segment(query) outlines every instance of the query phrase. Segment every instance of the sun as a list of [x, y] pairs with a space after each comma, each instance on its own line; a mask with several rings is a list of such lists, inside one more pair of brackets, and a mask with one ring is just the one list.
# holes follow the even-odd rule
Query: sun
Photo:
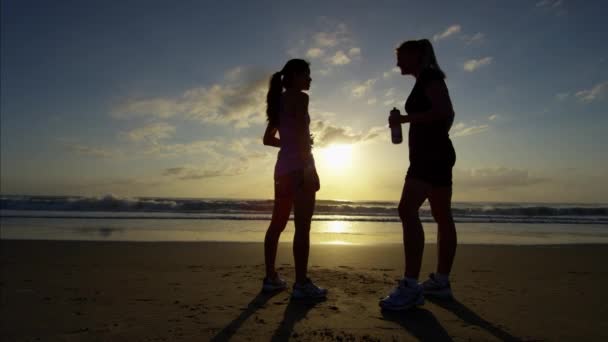
[[331, 145], [322, 149], [320, 152], [322, 161], [324, 168], [334, 170], [342, 170], [351, 167], [353, 150], [352, 145], [342, 144], [337, 145]]

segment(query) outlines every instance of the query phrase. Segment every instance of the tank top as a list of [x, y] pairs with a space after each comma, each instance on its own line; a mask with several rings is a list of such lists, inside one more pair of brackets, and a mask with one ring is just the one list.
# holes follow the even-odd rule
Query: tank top
[[[443, 121], [437, 121], [430, 123], [411, 123], [409, 127], [408, 138], [410, 164], [426, 163], [435, 164], [452, 163], [455, 159], [455, 152], [451, 141], [449, 137], [449, 131], [453, 123], [454, 118], [453, 116]], [[407, 113], [423, 113], [431, 109], [432, 105], [430, 100], [425, 93], [425, 88], [429, 81], [438, 80], [444, 83], [442, 75], [438, 71], [430, 69], [426, 69], [419, 76], [405, 104], [405, 109]]]
[[[298, 125], [295, 113], [291, 113], [285, 110], [283, 103], [282, 98], [279, 113], [279, 124], [278, 128], [281, 147], [279, 151], [275, 168], [275, 177], [285, 175], [294, 171], [301, 170], [309, 166], [314, 167], [314, 160], [311, 153], [310, 159], [306, 162], [302, 161], [300, 155], [300, 151], [298, 147], [297, 126]], [[309, 128], [310, 122], [310, 118], [308, 113], [306, 113], [305, 122], [306, 122], [305, 133], [308, 138], [308, 150], [311, 150], [310, 132]]]

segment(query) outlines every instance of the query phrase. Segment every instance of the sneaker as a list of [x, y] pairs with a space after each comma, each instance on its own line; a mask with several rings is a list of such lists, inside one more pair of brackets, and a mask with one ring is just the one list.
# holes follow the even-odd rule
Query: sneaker
[[313, 283], [310, 279], [307, 278], [303, 284], [294, 283], [293, 289], [292, 298], [297, 299], [318, 299], [325, 298], [327, 294], [327, 289], [319, 287]]
[[425, 295], [435, 297], [441, 299], [452, 299], [453, 295], [450, 284], [449, 280], [442, 282], [436, 279], [435, 274], [431, 273], [428, 279], [421, 284]]
[[380, 307], [386, 310], [397, 311], [406, 310], [416, 306], [424, 304], [424, 299], [423, 290], [421, 286], [417, 284], [411, 286], [405, 279], [401, 279], [398, 283], [397, 287], [386, 297], [379, 302]]
[[285, 280], [279, 277], [278, 273], [274, 278], [270, 279], [271, 278], [264, 278], [263, 283], [262, 291], [265, 292], [271, 292], [283, 290], [287, 288], [287, 284]]

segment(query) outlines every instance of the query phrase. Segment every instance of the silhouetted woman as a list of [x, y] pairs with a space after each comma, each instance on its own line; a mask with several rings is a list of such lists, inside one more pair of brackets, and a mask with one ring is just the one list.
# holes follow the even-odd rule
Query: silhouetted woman
[[[289, 219], [292, 205], [294, 209], [295, 231], [293, 245], [293, 252], [295, 263], [296, 278], [292, 294], [293, 298], [324, 298], [328, 290], [316, 286], [307, 276], [307, 268], [310, 243], [309, 239], [311, 222], [314, 209], [316, 192], [320, 186], [311, 149], [312, 141], [309, 130], [310, 118], [308, 112], [309, 96], [302, 90], [309, 90], [311, 81], [309, 63], [300, 59], [292, 59], [287, 62], [283, 69], [272, 76], [267, 97], [267, 109], [268, 123], [263, 139], [264, 145], [280, 147], [274, 173], [274, 206], [271, 222], [266, 233], [264, 246], [265, 252], [266, 276], [263, 282], [263, 291], [273, 291], [285, 289], [288, 285], [275, 271], [275, 262], [279, 238]], [[280, 139], [275, 137], [278, 131]]]
[[[456, 158], [455, 152], [448, 133], [454, 119], [454, 113], [447, 87], [444, 81], [445, 76], [438, 64], [431, 43], [426, 39], [404, 42], [396, 51], [397, 63], [402, 75], [411, 75], [416, 78], [416, 82], [405, 104], [406, 115], [389, 117], [389, 126], [410, 123], [408, 137], [410, 165], [407, 174], [398, 209], [403, 226], [403, 233], [405, 257], [405, 272], [404, 277], [390, 295], [380, 301], [380, 307], [391, 310], [402, 310], [424, 303], [424, 295], [430, 295], [442, 298], [452, 298], [449, 278], [457, 243], [455, 227], [451, 213], [452, 171]], [[418, 284], [424, 245], [424, 234], [418, 213], [420, 207], [427, 198], [429, 201], [432, 214], [438, 225], [438, 263], [436, 271], [422, 284]]]

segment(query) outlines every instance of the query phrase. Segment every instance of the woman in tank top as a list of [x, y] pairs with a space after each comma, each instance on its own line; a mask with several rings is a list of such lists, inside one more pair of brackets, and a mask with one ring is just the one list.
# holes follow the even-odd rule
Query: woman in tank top
[[[410, 123], [408, 138], [410, 164], [398, 209], [402, 221], [405, 258], [405, 268], [404, 277], [390, 295], [380, 301], [380, 307], [391, 310], [402, 310], [424, 303], [424, 295], [442, 298], [452, 298], [452, 293], [448, 277], [452, 267], [457, 243], [455, 226], [451, 212], [452, 180], [452, 169], [457, 158], [449, 134], [454, 118], [454, 112], [446, 84], [444, 80], [445, 76], [438, 64], [431, 44], [427, 39], [406, 41], [397, 50], [397, 63], [402, 75], [411, 75], [416, 78], [416, 82], [405, 104], [406, 115], [389, 117], [389, 126]], [[418, 283], [424, 245], [424, 231], [418, 215], [419, 208], [428, 198], [433, 216], [438, 225], [438, 264], [435, 272], [423, 284]]]
[[[265, 253], [266, 275], [263, 281], [263, 291], [284, 290], [287, 286], [286, 281], [279, 276], [275, 269], [275, 263], [279, 238], [288, 221], [293, 206], [295, 229], [293, 248], [296, 276], [292, 294], [293, 298], [324, 298], [328, 290], [316, 286], [307, 276], [307, 268], [310, 245], [309, 237], [311, 221], [314, 209], [316, 192], [320, 187], [313, 156], [311, 151], [312, 141], [309, 129], [310, 119], [308, 112], [309, 97], [303, 90], [309, 90], [311, 81], [309, 63], [300, 59], [292, 59], [286, 63], [283, 69], [272, 76], [267, 97], [267, 109], [268, 123], [263, 140], [264, 144], [280, 148], [274, 172], [274, 206], [271, 222], [266, 233], [264, 247]], [[275, 137], [278, 131], [279, 138]]]

